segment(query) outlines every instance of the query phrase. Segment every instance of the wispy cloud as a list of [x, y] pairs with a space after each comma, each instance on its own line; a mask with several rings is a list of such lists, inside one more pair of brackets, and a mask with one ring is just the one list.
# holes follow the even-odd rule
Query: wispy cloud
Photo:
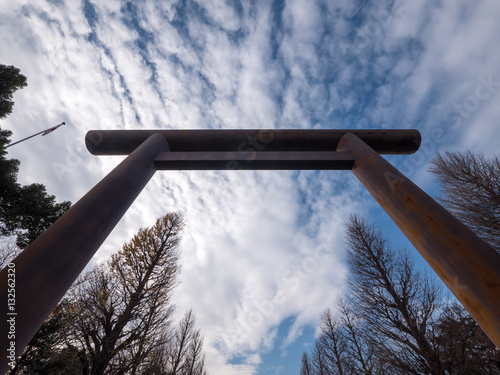
[[[15, 65], [28, 77], [28, 87], [15, 95], [15, 111], [1, 126], [13, 130], [16, 140], [64, 120], [69, 125], [51, 135], [9, 150], [11, 156], [21, 159], [21, 181], [43, 183], [60, 199], [77, 200], [119, 162], [120, 157], [93, 157], [83, 147], [84, 134], [91, 129], [178, 128], [418, 128], [425, 138], [421, 149], [415, 156], [390, 159], [414, 180], [429, 187], [426, 165], [436, 150], [464, 147], [495, 153], [499, 141], [497, 132], [500, 52], [495, 47], [500, 7], [494, 0], [425, 2], [389, 1], [370, 5], [360, 1], [260, 1], [242, 2], [162, 1], [150, 0], [137, 3], [121, 1], [39, 1], [5, 3], [0, 12], [0, 62]], [[210, 370], [215, 373], [240, 374], [263, 373], [265, 354], [300, 341], [304, 327], [316, 324], [321, 312], [343, 288], [345, 271], [342, 259], [344, 219], [352, 212], [367, 213], [376, 205], [349, 172], [289, 171], [285, 172], [209, 171], [201, 172], [161, 172], [155, 176], [92, 261], [104, 260], [140, 227], [152, 224], [155, 218], [173, 209], [185, 212], [187, 224], [183, 242], [183, 278], [175, 296], [180, 311], [193, 305], [204, 336]]]

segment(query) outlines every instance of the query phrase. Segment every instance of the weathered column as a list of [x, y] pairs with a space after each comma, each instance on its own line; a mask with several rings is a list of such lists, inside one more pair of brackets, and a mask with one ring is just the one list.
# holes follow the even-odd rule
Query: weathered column
[[352, 171], [365, 187], [392, 219], [452, 292], [474, 318], [498, 348], [500, 345], [500, 257], [498, 253], [388, 162], [354, 134], [345, 134], [340, 141], [337, 150], [350, 152], [355, 161]]
[[[152, 134], [122, 162], [63, 215], [38, 238], [34, 241], [0, 273], [0, 284], [2, 320], [0, 336], [0, 354], [1, 362], [0, 373], [6, 373], [11, 352], [10, 347], [14, 343], [16, 355], [22, 351], [81, 272], [155, 172], [154, 160], [160, 152], [168, 151], [168, 143], [162, 135]], [[9, 329], [13, 334], [11, 340], [8, 336]], [[3, 324], [9, 319], [8, 325]]]

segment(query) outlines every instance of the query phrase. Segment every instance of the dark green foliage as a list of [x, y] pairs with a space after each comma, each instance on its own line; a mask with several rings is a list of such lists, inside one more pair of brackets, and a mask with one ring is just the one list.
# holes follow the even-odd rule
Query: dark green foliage
[[17, 362], [15, 367], [9, 371], [9, 375], [20, 374], [60, 375], [65, 374], [71, 374], [79, 367], [78, 355], [75, 351], [68, 348], [60, 350], [65, 341], [65, 336], [64, 329], [68, 322], [68, 317], [65, 310], [68, 304], [67, 300], [63, 300], [54, 310], [50, 316], [30, 342]]
[[0, 215], [0, 233], [3, 235], [17, 235], [17, 245], [21, 248], [26, 247], [66, 211], [70, 208], [71, 204], [70, 202], [55, 203], [55, 197], [46, 193], [45, 185], [39, 184], [33, 184], [22, 186], [18, 184], [17, 188], [8, 191], [0, 200], [0, 208], [2, 212]]
[[5, 150], [5, 146], [10, 143], [10, 136], [12, 135], [12, 131], [0, 129], [0, 197], [4, 196], [8, 188], [14, 187], [16, 181], [17, 175], [19, 168], [19, 161], [15, 159], [6, 159], [5, 156], [7, 153]]
[[19, 69], [13, 66], [7, 66], [0, 63], [0, 119], [4, 118], [9, 115], [12, 111], [14, 103], [12, 99], [14, 92], [27, 86], [27, 80], [25, 76], [21, 74]]
[[[19, 161], [14, 159], [7, 159], [5, 148], [10, 142], [11, 131], [0, 129], [0, 235], [5, 236], [17, 235], [17, 246], [24, 248], [36, 238], [71, 206], [70, 202], [55, 203], [55, 196], [48, 195], [43, 184], [33, 184], [22, 186], [17, 182], [17, 176], [19, 169]], [[20, 73], [19, 69], [14, 67], [0, 64], [0, 119], [11, 113], [13, 104], [12, 96], [15, 91], [26, 86], [26, 77]]]
[[17, 235], [17, 245], [21, 248], [25, 247], [36, 238], [66, 211], [70, 208], [71, 203], [67, 201], [60, 203], [55, 203], [55, 197], [47, 194], [45, 186], [41, 184], [33, 184], [22, 186], [17, 182], [17, 175], [19, 168], [19, 161], [14, 159], [6, 159], [4, 145], [9, 143], [10, 131], [0, 129], [0, 235], [5, 236]]

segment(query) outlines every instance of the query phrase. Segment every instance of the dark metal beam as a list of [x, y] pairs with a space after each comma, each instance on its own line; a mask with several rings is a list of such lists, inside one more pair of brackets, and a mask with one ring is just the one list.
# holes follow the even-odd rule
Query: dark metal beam
[[204, 152], [164, 152], [159, 154], [155, 160], [155, 166], [159, 170], [257, 170], [351, 170], [354, 163], [354, 158], [347, 152], [317, 151], [273, 151], [247, 152], [229, 151], [225, 152], [215, 151], [206, 151]]
[[490, 338], [500, 349], [500, 255], [486, 243], [371, 148], [353, 134], [346, 134], [340, 142], [337, 150], [350, 152], [356, 160], [352, 171], [365, 187], [401, 230]]
[[[154, 161], [159, 152], [168, 150], [168, 144], [162, 135], [154, 134], [149, 137], [122, 162], [11, 262], [14, 266], [7, 267], [0, 272], [0, 298], [2, 317], [0, 337], [0, 374], [7, 371], [10, 341], [15, 342], [16, 355], [22, 351], [81, 272], [155, 172]], [[15, 297], [8, 296], [8, 272], [13, 268], [15, 277]], [[14, 327], [15, 339], [8, 340], [7, 330], [11, 328], [4, 323], [10, 318], [14, 318], [15, 323]], [[14, 309], [9, 309], [8, 298], [15, 299]]]
[[89, 131], [86, 136], [86, 144], [89, 151], [95, 155], [127, 155], [152, 134], [160, 132], [168, 141], [172, 152], [236, 151], [244, 153], [259, 151], [335, 151], [340, 139], [344, 134], [351, 133], [355, 134], [371, 147], [381, 154], [411, 154], [417, 151], [420, 145], [421, 139], [420, 133], [416, 130], [402, 130], [386, 129], [364, 130], [331, 129], [295, 130], [273, 129], [269, 130], [240, 130], [215, 129], [211, 130], [115, 130]]

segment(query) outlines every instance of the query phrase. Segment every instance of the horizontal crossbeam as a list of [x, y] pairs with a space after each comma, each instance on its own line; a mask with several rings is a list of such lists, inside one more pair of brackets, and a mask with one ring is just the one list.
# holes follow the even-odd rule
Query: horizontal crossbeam
[[162, 152], [154, 159], [155, 167], [159, 170], [252, 170], [258, 169], [261, 170], [351, 170], [355, 161], [352, 155], [348, 152], [322, 151], [268, 151], [248, 152], [228, 151], [224, 152], [216, 151], [207, 151], [203, 152]]
[[342, 136], [348, 133], [354, 134], [378, 153], [383, 154], [412, 154], [418, 150], [421, 140], [420, 134], [417, 130], [409, 129], [372, 129], [368, 130], [354, 129], [264, 129], [259, 130], [239, 129], [184, 130], [172, 129], [155, 129], [153, 130], [94, 130], [87, 133], [86, 138], [86, 144], [89, 151], [95, 155], [128, 155], [153, 134], [158, 133], [165, 137], [172, 152], [236, 151], [243, 153], [258, 151], [335, 151]]

